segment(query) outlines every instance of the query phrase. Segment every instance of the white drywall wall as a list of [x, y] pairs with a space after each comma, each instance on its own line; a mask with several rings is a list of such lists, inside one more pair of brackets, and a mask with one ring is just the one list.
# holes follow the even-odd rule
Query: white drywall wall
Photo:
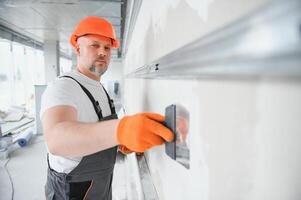
[[[126, 74], [139, 67], [161, 57], [174, 50], [179, 48], [184, 45], [214, 31], [215, 30], [228, 24], [229, 23], [239, 19], [252, 11], [265, 4], [269, 0], [256, 0], [252, 1], [244, 0], [221, 0], [217, 1], [209, 0], [156, 0], [148, 1], [144, 0], [141, 7], [126, 55], [125, 64], [125, 74]], [[196, 7], [191, 7], [192, 4]]]
[[[123, 80], [122, 76], [123, 74], [123, 69], [122, 62], [117, 60], [112, 60], [106, 72], [101, 78], [100, 82], [102, 83], [107, 90], [111, 98], [112, 98], [115, 100], [115, 104], [118, 108], [118, 110], [120, 106], [117, 106], [116, 104], [120, 104], [120, 99], [122, 90]], [[115, 83], [118, 82], [119, 84], [118, 89], [119, 91], [117, 95], [114, 92], [114, 83]]]
[[[165, 107], [173, 103], [180, 103], [190, 111], [190, 169], [186, 169], [166, 156], [163, 146], [152, 149], [146, 154], [153, 181], [159, 196], [160, 200], [204, 199], [217, 200], [221, 199], [232, 200], [269, 200], [282, 199], [298, 200], [301, 195], [301, 176], [299, 172], [301, 165], [301, 154], [300, 149], [301, 131], [301, 83], [297, 81], [245, 80], [208, 79], [202, 80], [157, 80], [125, 79], [125, 90], [124, 103], [127, 114], [143, 111], [151, 111], [163, 114]], [[267, 2], [258, 0], [254, 1], [222, 0], [218, 1], [194, 0], [155, 0], [151, 1], [143, 1], [130, 44], [126, 55], [124, 73], [126, 74], [182, 46], [187, 43], [205, 35], [249, 13]]]
[[116, 61], [112, 60], [109, 65], [107, 70], [103, 76], [101, 77], [101, 81], [102, 83], [106, 83], [113, 80], [120, 80], [122, 79], [123, 69], [122, 62], [120, 61]]

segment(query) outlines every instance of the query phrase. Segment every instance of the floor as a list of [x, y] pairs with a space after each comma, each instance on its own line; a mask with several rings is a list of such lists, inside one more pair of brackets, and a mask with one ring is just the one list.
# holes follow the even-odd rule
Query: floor
[[[32, 139], [30, 144], [27, 146], [16, 150], [10, 154], [8, 159], [4, 159], [0, 160], [0, 200], [41, 200], [45, 199], [44, 192], [44, 186], [46, 179], [47, 166], [46, 155], [46, 149], [43, 136], [37, 136]], [[125, 174], [124, 159], [119, 155], [115, 167], [113, 185], [113, 200], [126, 200], [126, 179]]]

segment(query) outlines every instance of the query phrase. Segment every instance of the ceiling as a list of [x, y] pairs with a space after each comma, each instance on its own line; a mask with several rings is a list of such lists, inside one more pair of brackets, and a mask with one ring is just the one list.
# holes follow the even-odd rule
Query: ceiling
[[75, 27], [82, 18], [89, 15], [102, 17], [108, 20], [114, 25], [116, 36], [121, 43], [120, 48], [112, 51], [112, 58], [122, 58], [122, 48], [125, 43], [123, 39], [125, 27], [127, 0], [0, 0], [0, 25], [8, 29], [30, 38], [38, 42], [43, 43], [44, 40], [58, 40], [60, 43], [60, 49], [63, 54], [71, 56], [72, 52], [71, 46], [69, 44], [69, 38]]

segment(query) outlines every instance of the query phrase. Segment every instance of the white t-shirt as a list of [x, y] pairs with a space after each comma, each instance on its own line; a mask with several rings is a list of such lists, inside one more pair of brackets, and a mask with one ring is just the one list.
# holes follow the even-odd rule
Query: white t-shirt
[[[61, 105], [65, 105], [74, 107], [77, 111], [77, 120], [81, 122], [97, 122], [98, 118], [91, 101], [86, 94], [79, 85], [79, 84], [70, 78], [63, 77], [57, 79], [49, 84], [46, 89], [42, 96], [41, 104], [40, 117], [42, 120], [43, 113], [48, 109], [57, 106]], [[102, 110], [103, 117], [111, 115], [111, 111], [106, 94], [100, 82], [93, 80], [86, 76], [75, 70], [64, 75], [70, 76], [74, 78], [84, 86], [93, 96], [96, 101], [98, 101], [100, 106]], [[63, 173], [68, 173], [72, 171], [79, 163], [83, 157], [68, 157], [56, 156], [49, 153], [49, 163], [51, 168], [58, 172]]]

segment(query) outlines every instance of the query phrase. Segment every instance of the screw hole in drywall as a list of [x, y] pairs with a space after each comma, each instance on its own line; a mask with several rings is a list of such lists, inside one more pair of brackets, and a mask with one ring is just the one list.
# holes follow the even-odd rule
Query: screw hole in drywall
[[156, 65], [155, 63], [155, 71], [159, 70], [158, 66], [159, 66], [158, 62]]

